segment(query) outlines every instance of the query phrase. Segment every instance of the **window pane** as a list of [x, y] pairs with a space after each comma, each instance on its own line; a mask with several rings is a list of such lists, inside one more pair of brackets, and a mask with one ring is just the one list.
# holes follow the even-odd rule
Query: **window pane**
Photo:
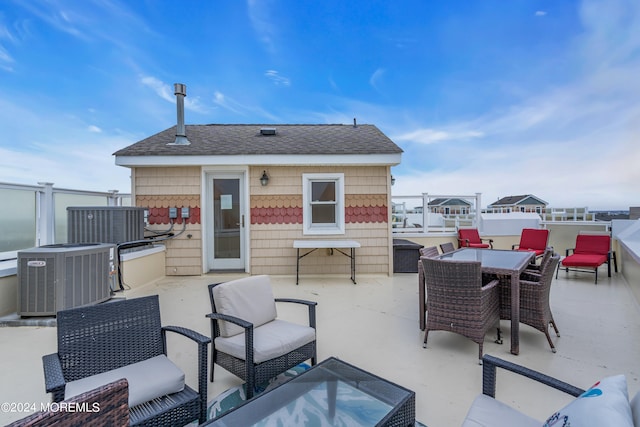
[[321, 182], [315, 181], [311, 183], [312, 189], [312, 201], [335, 201], [335, 182]]
[[323, 205], [312, 205], [312, 224], [336, 224], [336, 219], [335, 204], [325, 204]]

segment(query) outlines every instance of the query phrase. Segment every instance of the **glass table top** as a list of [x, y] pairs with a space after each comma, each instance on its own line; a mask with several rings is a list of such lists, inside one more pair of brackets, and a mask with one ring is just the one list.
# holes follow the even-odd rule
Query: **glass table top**
[[490, 249], [468, 248], [464, 248], [448, 253], [439, 256], [439, 258], [444, 260], [448, 259], [460, 261], [480, 261], [483, 267], [499, 268], [504, 269], [516, 269], [523, 264], [528, 262], [534, 256], [534, 252], [522, 251], [502, 250]]
[[218, 418], [208, 425], [223, 426], [275, 426], [294, 425], [317, 426], [377, 426], [396, 409], [407, 403], [409, 399], [414, 399], [414, 393], [409, 390], [334, 358], [329, 358], [284, 384], [251, 400]]

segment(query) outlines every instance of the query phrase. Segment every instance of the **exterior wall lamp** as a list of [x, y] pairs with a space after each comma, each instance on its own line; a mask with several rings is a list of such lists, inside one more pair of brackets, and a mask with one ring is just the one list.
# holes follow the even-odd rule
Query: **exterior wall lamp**
[[267, 171], [263, 171], [263, 173], [260, 179], [261, 184], [262, 186], [266, 186], [267, 185], [269, 181], [269, 177], [266, 172]]
[[390, 178], [391, 183], [392, 187], [395, 183], [395, 179], [392, 174]]

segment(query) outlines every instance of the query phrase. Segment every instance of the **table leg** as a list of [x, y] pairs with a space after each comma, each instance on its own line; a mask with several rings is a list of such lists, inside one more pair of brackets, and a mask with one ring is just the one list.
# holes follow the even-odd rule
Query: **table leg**
[[351, 279], [354, 284], [356, 284], [355, 273], [355, 248], [351, 248]]
[[300, 254], [300, 250], [298, 247], [297, 251], [297, 255], [296, 272], [296, 285], [298, 285], [299, 279], [299, 270]]
[[511, 345], [511, 353], [515, 355], [519, 355], [519, 314], [520, 298], [519, 273], [516, 271], [511, 274]]
[[418, 283], [419, 299], [418, 297], [419, 308], [419, 318], [420, 330], [424, 331], [426, 327], [426, 319], [425, 312], [426, 314], [425, 299], [425, 292], [426, 294], [425, 284], [424, 280]]

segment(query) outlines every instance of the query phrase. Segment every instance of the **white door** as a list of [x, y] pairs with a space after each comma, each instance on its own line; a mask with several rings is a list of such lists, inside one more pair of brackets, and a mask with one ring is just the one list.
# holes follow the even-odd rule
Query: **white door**
[[210, 175], [207, 183], [208, 199], [207, 219], [208, 223], [207, 241], [208, 265], [210, 270], [245, 270], [245, 229], [244, 184], [244, 175], [240, 173], [215, 173]]

